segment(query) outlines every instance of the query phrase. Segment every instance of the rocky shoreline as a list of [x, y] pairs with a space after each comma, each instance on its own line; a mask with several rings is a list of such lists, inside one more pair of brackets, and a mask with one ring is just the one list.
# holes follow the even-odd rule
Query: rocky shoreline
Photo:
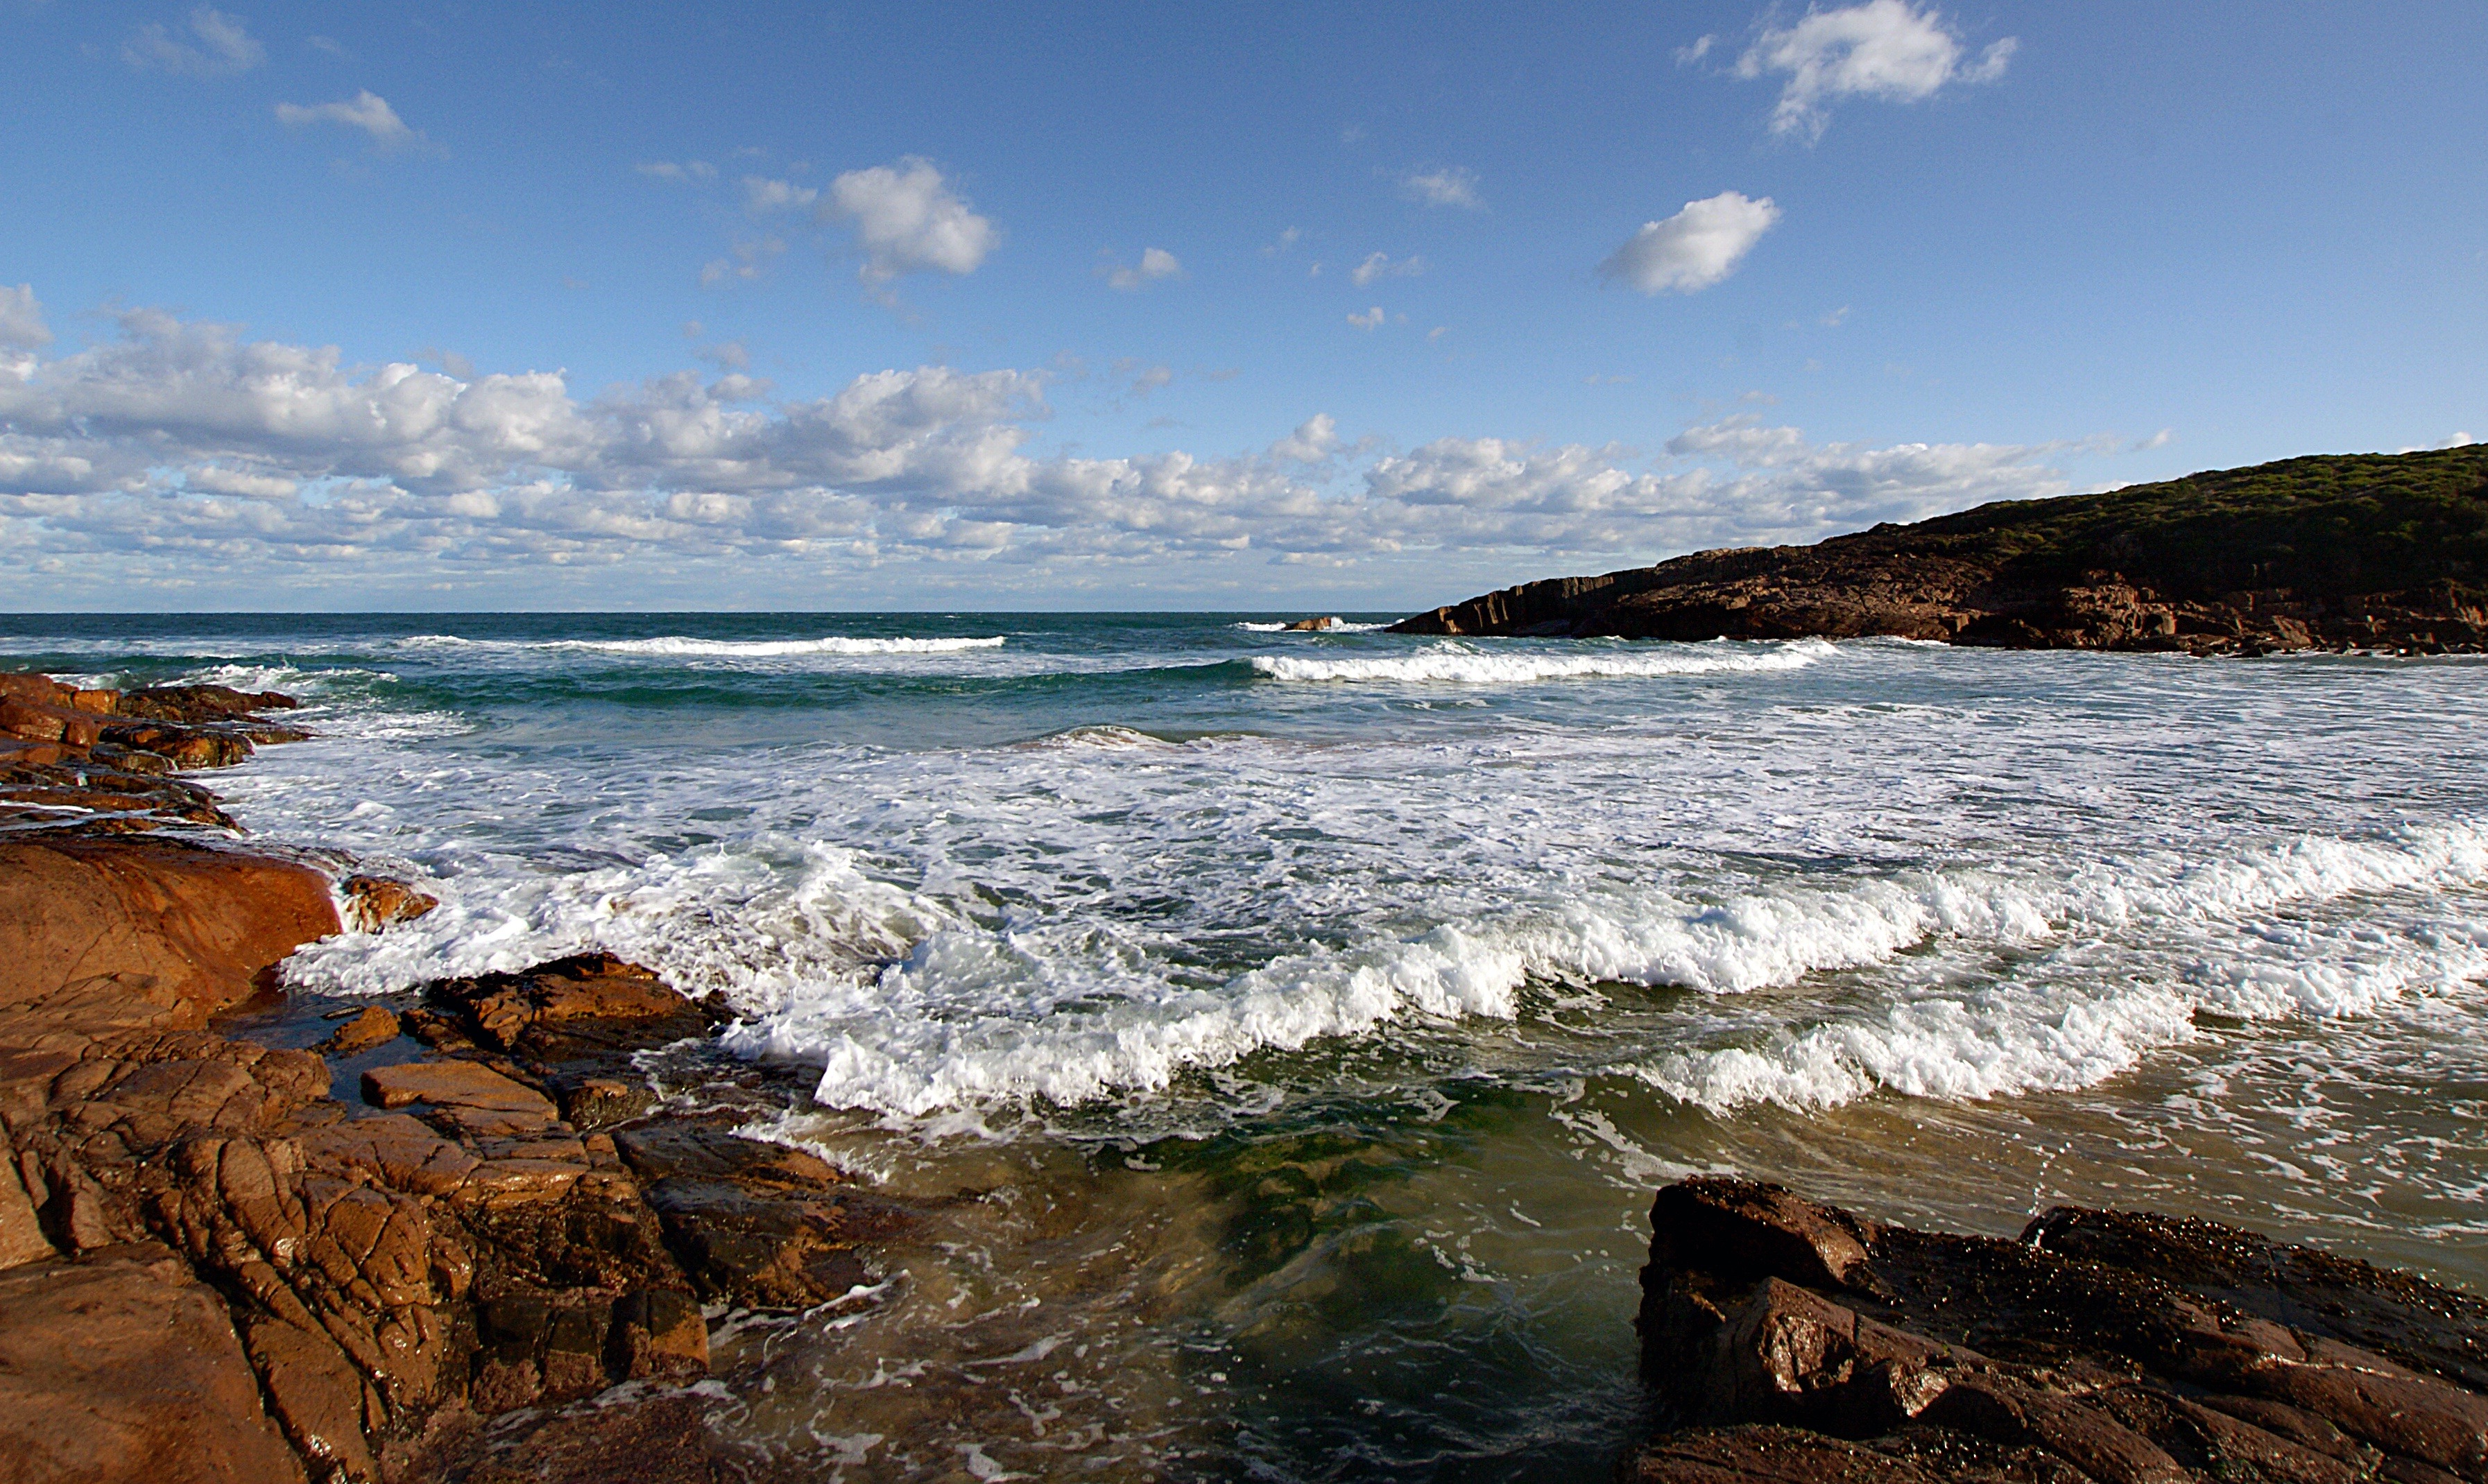
[[[240, 850], [212, 794], [171, 771], [303, 735], [267, 717], [285, 698], [222, 690], [71, 691], [39, 676], [0, 680], [0, 1478], [191, 1481], [765, 1481], [818, 1473], [720, 1432], [711, 1341], [755, 1314], [836, 1322], [872, 1311], [946, 1207], [899, 1199], [804, 1150], [736, 1133], [783, 1107], [748, 1084], [671, 1096], [653, 1068], [710, 1038], [728, 1013], [610, 955], [588, 954], [327, 1011], [274, 990], [273, 966], [301, 944], [339, 931], [384, 932], [434, 905], [401, 882]], [[2488, 1302], [2419, 1280], [2200, 1221], [2059, 1209], [2013, 1242], [1908, 1232], [1743, 1181], [1703, 1178], [1659, 1191], [1638, 1328], [1660, 1432], [1619, 1463], [1619, 1477], [1682, 1484], [1802, 1481], [2488, 1480]]]
[[1912, 524], [1886, 524], [1808, 546], [1702, 551], [1645, 568], [1524, 583], [1407, 618], [1390, 631], [1453, 636], [1561, 636], [1679, 640], [1896, 637], [1977, 646], [2252, 656], [2312, 649], [2404, 654], [2481, 653], [2488, 639], [2488, 453], [2460, 448], [2420, 454], [2310, 458], [2056, 500], [2001, 503]]
[[1649, 1484], [1908, 1484], [1972, 1479], [2002, 1484], [2173, 1484], [2200, 1480], [2339, 1484], [2488, 1479], [2488, 1302], [2421, 1279], [2208, 1221], [2060, 1206], [2042, 1214], [2015, 1241], [1928, 1233], [1880, 1224], [1768, 1185], [1718, 1177], [1682, 1181], [1658, 1192], [1639, 1324], [1644, 1365], [1670, 1427], [1619, 1465], [1618, 1478]]
[[302, 943], [345, 929], [381, 930], [432, 905], [403, 884], [248, 854], [180, 828], [232, 826], [209, 794], [169, 770], [239, 760], [255, 745], [302, 736], [261, 715], [290, 701], [223, 690], [72, 691], [39, 676], [0, 676], [0, 1106], [12, 1155], [0, 1177], [0, 1446], [10, 1478], [212, 1480], [759, 1479], [769, 1470], [711, 1433], [692, 1384], [708, 1372], [708, 1309], [819, 1310], [870, 1288], [869, 1243], [909, 1218], [805, 1151], [736, 1136], [734, 1116], [648, 1118], [656, 1100], [634, 1053], [708, 1033], [721, 1013], [603, 955], [428, 987], [410, 1003], [362, 1008], [313, 1049], [269, 1047], [219, 1028], [272, 1004], [272, 966]]

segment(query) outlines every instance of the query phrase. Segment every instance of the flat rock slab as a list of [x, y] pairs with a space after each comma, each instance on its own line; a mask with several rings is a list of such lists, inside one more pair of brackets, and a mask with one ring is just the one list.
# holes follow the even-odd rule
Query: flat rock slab
[[478, 1063], [464, 1061], [436, 1061], [400, 1064], [367, 1070], [361, 1078], [362, 1097], [371, 1106], [391, 1109], [425, 1102], [442, 1107], [512, 1115], [548, 1123], [554, 1121], [558, 1111], [543, 1094]]
[[102, 1249], [77, 1262], [41, 1262], [0, 1273], [0, 1479], [145, 1480], [150, 1484], [269, 1484], [304, 1479], [302, 1469], [263, 1410], [260, 1388], [218, 1294], [188, 1276], [188, 1267], [160, 1246], [135, 1245]]

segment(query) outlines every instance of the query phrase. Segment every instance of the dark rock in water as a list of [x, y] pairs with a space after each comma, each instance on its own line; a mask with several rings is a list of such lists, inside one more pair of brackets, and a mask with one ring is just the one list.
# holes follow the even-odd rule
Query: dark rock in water
[[1708, 1176], [1665, 1188], [1654, 1203], [1652, 1262], [1643, 1274], [1643, 1367], [1674, 1427], [1620, 1464], [1619, 1478], [1706, 1484], [1744, 1480], [2096, 1480], [2106, 1484], [2179, 1484], [2191, 1480], [2488, 1479], [2488, 1398], [2479, 1388], [2488, 1302], [2401, 1274], [2203, 1221], [2058, 1207], [2012, 1242], [1883, 1227], [1765, 1184]]
[[2338, 456], [2302, 459], [2090, 495], [1999, 503], [1909, 525], [1885, 524], [1810, 546], [1704, 551], [1641, 569], [1524, 583], [1401, 621], [1395, 633], [1700, 639], [1886, 636], [1989, 646], [2245, 654], [2326, 647], [2429, 654], [2488, 648], [2488, 451], [2468, 447], [2397, 456]]
[[835, 1300], [872, 1282], [862, 1248], [896, 1234], [910, 1219], [900, 1208], [846, 1185], [845, 1176], [806, 1151], [752, 1140], [693, 1123], [669, 1121], [617, 1134], [616, 1147], [633, 1171], [648, 1183], [647, 1199], [664, 1220], [667, 1241], [704, 1296], [760, 1309], [806, 1308]]
[[1337, 616], [1321, 616], [1302, 619], [1287, 623], [1285, 627], [1286, 631], [1324, 631], [1343, 627], [1343, 620]]

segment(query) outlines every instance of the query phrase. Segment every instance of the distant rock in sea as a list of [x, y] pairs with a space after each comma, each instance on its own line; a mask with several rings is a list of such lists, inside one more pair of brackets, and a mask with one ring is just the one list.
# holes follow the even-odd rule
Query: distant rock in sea
[[1337, 629], [1343, 626], [1343, 620], [1336, 615], [1330, 616], [1311, 617], [1290, 622], [1285, 626], [1286, 631], [1319, 631]]
[[1533, 581], [1411, 617], [1391, 631], [1419, 634], [1707, 639], [1889, 636], [1984, 646], [2250, 655], [2302, 649], [2479, 652], [2488, 635], [2488, 445], [2410, 454], [2309, 457], [2088, 495], [1998, 503], [1912, 524], [1885, 524], [1811, 546], [1711, 550], [1602, 575]]

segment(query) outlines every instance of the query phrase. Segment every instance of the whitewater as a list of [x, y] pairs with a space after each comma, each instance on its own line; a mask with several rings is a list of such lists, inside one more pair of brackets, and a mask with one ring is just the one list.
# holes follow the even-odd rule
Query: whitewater
[[[260, 845], [401, 875], [442, 901], [422, 920], [316, 943], [284, 966], [288, 985], [343, 1004], [597, 948], [733, 1007], [715, 1068], [666, 1071], [686, 1089], [737, 1069], [791, 1090], [765, 1127], [878, 1179], [1002, 1190], [1044, 1167], [1106, 1236], [1171, 1202], [1220, 1212], [1272, 1161], [1318, 1193], [1343, 1160], [1367, 1172], [1352, 1203], [1308, 1195], [1301, 1246], [1249, 1272], [1213, 1241], [1167, 1270], [1228, 1274], [1134, 1330], [1115, 1293], [969, 1289], [1054, 1323], [1013, 1343], [1082, 1344], [1137, 1376], [1150, 1346], [1220, 1345], [1237, 1467], [1307, 1477], [1321, 1447], [1404, 1448], [1409, 1470], [1563, 1409], [1631, 1406], [1629, 1314], [1636, 1223], [1653, 1181], [1697, 1169], [1747, 1169], [1900, 1218], [1962, 1227], [2061, 1200], [2192, 1211], [2481, 1283], [2488, 1171], [2475, 1133], [2488, 1108], [2488, 672], [2459, 661], [2326, 656], [2251, 660], [1974, 651], [1887, 641], [1682, 644], [1398, 637], [1372, 613], [1321, 632], [1287, 632], [1285, 615], [438, 616], [1, 620], [4, 661], [112, 685], [201, 680], [298, 694], [314, 741], [269, 749], [212, 782]], [[1529, 1352], [1386, 1446], [1358, 1416], [1271, 1377], [1425, 1366], [1507, 1331]], [[1307, 1293], [1416, 1283], [1431, 1304], [1311, 1320]], [[860, 1407], [858, 1334], [821, 1350], [821, 1386]], [[1137, 1380], [1097, 1382], [1117, 1407], [1145, 1407]], [[1428, 1274], [1363, 1268], [1388, 1249]]]

